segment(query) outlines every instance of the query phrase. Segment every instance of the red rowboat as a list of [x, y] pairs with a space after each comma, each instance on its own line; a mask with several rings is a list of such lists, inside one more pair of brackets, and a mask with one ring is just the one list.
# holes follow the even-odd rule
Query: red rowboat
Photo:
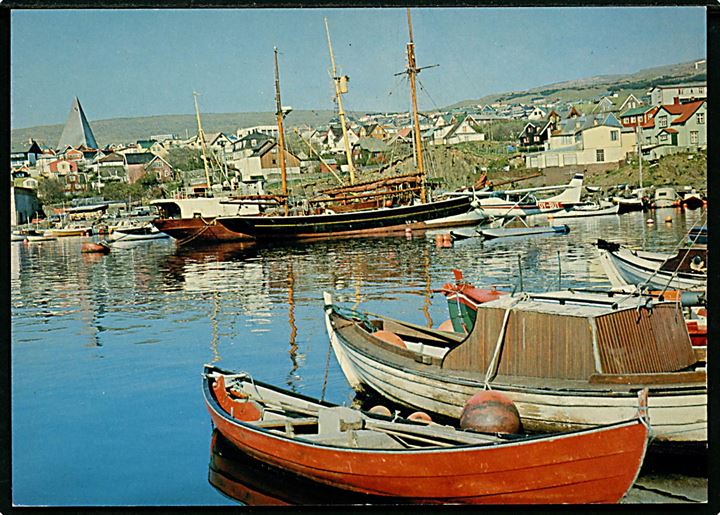
[[525, 437], [493, 435], [455, 430], [449, 426], [429, 425], [400, 418], [395, 419], [315, 400], [256, 381], [244, 373], [231, 373], [206, 364], [203, 376], [203, 387], [207, 408], [218, 431], [238, 448], [258, 460], [320, 483], [354, 492], [391, 497], [410, 503], [617, 503], [631, 487], [641, 466], [647, 445], [648, 429], [644, 418], [568, 433]]

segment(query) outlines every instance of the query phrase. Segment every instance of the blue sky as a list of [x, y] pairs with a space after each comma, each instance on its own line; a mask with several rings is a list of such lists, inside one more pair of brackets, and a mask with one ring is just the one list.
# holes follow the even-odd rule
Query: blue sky
[[[347, 110], [399, 111], [409, 108], [409, 93], [403, 78], [392, 75], [403, 70], [408, 37], [405, 9], [260, 9], [256, 10], [44, 10], [12, 11], [11, 102], [13, 128], [64, 123], [73, 97], [78, 96], [89, 119], [193, 113], [192, 90], [199, 91], [201, 112], [274, 111], [273, 46], [279, 49], [283, 104], [299, 109], [332, 109], [333, 87], [328, 75], [330, 64], [323, 19], [328, 18], [336, 61], [341, 72], [350, 76], [350, 91], [343, 99]], [[630, 73], [645, 68], [706, 57], [705, 8], [634, 8], [595, 8], [413, 9], [412, 16], [418, 66], [441, 65], [421, 73], [420, 109], [429, 109], [488, 94], [522, 89], [600, 74]]]

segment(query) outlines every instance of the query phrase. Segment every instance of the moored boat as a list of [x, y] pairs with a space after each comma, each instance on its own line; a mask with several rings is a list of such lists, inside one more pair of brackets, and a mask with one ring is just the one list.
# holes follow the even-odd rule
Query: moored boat
[[[258, 240], [283, 240], [294, 239], [303, 240], [395, 234], [404, 233], [406, 229], [419, 230], [430, 228], [463, 226], [477, 222], [473, 220], [461, 217], [474, 210], [471, 197], [456, 197], [423, 203], [344, 212], [326, 212], [319, 214], [282, 216], [244, 216], [219, 218], [218, 222], [231, 232], [247, 234]], [[442, 224], [441, 219], [450, 219]]]
[[93, 232], [93, 228], [88, 226], [80, 225], [70, 225], [48, 229], [44, 231], [48, 236], [61, 237], [86, 236], [92, 236]]
[[687, 209], [698, 209], [704, 205], [704, 199], [701, 193], [698, 192], [693, 189], [680, 193], [681, 199], [681, 205]]
[[459, 419], [466, 398], [482, 388], [491, 388], [508, 396], [516, 405], [526, 429], [542, 432], [589, 427], [628, 418], [638, 388], [650, 387], [649, 413], [656, 444], [667, 449], [677, 445], [704, 450], [707, 444], [707, 391], [705, 370], [698, 364], [682, 317], [676, 317], [676, 304], [624, 295], [568, 291], [537, 294], [504, 295], [478, 306], [476, 320], [468, 335], [438, 330], [335, 306], [326, 293], [326, 324], [333, 350], [350, 385], [357, 391], [372, 390], [397, 403]]
[[556, 219], [579, 218], [613, 215], [619, 214], [620, 207], [619, 204], [605, 207], [595, 204], [588, 206], [576, 206], [571, 209], [550, 214], [548, 218]]
[[510, 227], [488, 228], [478, 229], [476, 233], [485, 239], [492, 239], [508, 237], [526, 236], [548, 234], [568, 234], [570, 230], [568, 225], [549, 225], [551, 226], [517, 227]]
[[707, 285], [707, 247], [702, 245], [679, 249], [673, 253], [658, 253], [627, 249], [618, 244], [600, 239], [596, 243], [600, 256], [601, 264], [611, 283], [615, 287], [621, 287], [629, 285], [640, 285], [644, 287], [661, 290], [666, 289], [704, 291]]
[[52, 241], [57, 240], [57, 237], [45, 231], [35, 229], [27, 231], [26, 236], [26, 242], [37, 242]]
[[628, 421], [564, 434], [521, 437], [511, 437], [457, 430], [452, 427], [421, 423], [397, 417], [387, 417], [311, 399], [255, 380], [246, 373], [231, 373], [207, 364], [203, 374], [203, 390], [207, 407], [215, 426], [234, 446], [260, 461], [323, 484], [354, 492], [388, 497], [409, 503], [617, 503], [629, 489], [636, 478], [645, 453], [648, 433], [644, 420], [635, 415]]
[[659, 208], [676, 207], [680, 205], [680, 197], [674, 188], [669, 187], [656, 188], [654, 197], [651, 205], [654, 208]]
[[160, 232], [167, 234], [177, 240], [179, 244], [197, 244], [223, 242], [248, 241], [253, 240], [251, 236], [229, 230], [216, 220], [221, 216], [246, 215], [255, 215], [259, 213], [259, 202], [250, 203], [233, 201], [229, 198], [215, 197], [181, 199], [161, 199], [150, 202], [159, 209], [159, 216], [151, 222]]
[[618, 207], [618, 214], [624, 214], [630, 212], [642, 211], [645, 209], [645, 205], [644, 201], [640, 198], [613, 197], [613, 201]]
[[160, 231], [150, 223], [139, 226], [123, 226], [115, 228], [108, 237], [108, 240], [112, 242], [125, 241], [138, 241], [160, 239], [168, 238], [168, 235]]
[[11, 242], [20, 242], [24, 241], [27, 237], [27, 233], [20, 231], [13, 231], [11, 234]]

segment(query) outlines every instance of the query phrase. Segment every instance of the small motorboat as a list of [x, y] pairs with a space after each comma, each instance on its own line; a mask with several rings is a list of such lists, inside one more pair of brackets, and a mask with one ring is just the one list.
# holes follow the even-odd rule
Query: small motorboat
[[13, 231], [11, 234], [11, 242], [21, 242], [26, 240], [27, 236], [27, 234], [23, 232], [17, 231]]
[[590, 204], [592, 205], [576, 206], [569, 210], [562, 211], [548, 215], [548, 218], [556, 219], [579, 218], [591, 217], [598, 216], [617, 215], [620, 209], [619, 205], [602, 206], [598, 204]]
[[618, 214], [622, 214], [630, 212], [641, 211], [645, 210], [645, 202], [640, 198], [613, 197], [612, 202], [618, 205]]
[[656, 189], [652, 205], [653, 208], [659, 208], [676, 207], [680, 205], [680, 197], [674, 188], [670, 187], [662, 187]]
[[93, 232], [93, 228], [88, 226], [80, 225], [69, 225], [60, 227], [52, 228], [45, 231], [47, 235], [58, 237], [85, 236], [92, 236]]
[[681, 205], [687, 209], [697, 209], [703, 206], [704, 200], [701, 194], [693, 189], [692, 190], [681, 193]]
[[138, 241], [160, 239], [169, 238], [169, 235], [158, 230], [155, 226], [150, 223], [140, 226], [116, 227], [108, 237], [111, 242], [126, 241]]
[[511, 237], [537, 235], [548, 234], [569, 234], [570, 228], [566, 225], [551, 225], [551, 226], [519, 227], [505, 227], [481, 229], [477, 231], [480, 236], [487, 240], [506, 237]]
[[322, 484], [353, 492], [388, 497], [407, 503], [455, 504], [502, 503], [614, 503], [619, 501], [631, 487], [643, 461], [648, 441], [647, 421], [643, 417], [646, 392], [639, 394], [640, 415], [633, 420], [577, 431], [535, 436], [490, 434], [460, 430], [448, 426], [377, 414], [315, 400], [256, 380], [246, 373], [232, 373], [206, 364], [203, 375], [203, 390], [207, 407], [217, 430], [237, 448], [260, 461]]
[[51, 241], [58, 240], [56, 236], [49, 234], [45, 231], [38, 230], [36, 229], [32, 229], [27, 232], [26, 237], [26, 242], [38, 242]]
[[81, 248], [81, 253], [93, 253], [108, 254], [111, 250], [110, 245], [104, 241], [99, 241], [97, 242], [83, 242]]

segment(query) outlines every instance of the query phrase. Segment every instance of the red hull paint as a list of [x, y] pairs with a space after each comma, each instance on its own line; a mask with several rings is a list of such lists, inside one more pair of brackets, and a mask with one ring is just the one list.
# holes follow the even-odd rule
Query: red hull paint
[[223, 242], [252, 241], [255, 239], [248, 235], [231, 231], [213, 219], [189, 218], [184, 219], [155, 219], [152, 223], [159, 230], [167, 234], [180, 242], [187, 243], [202, 243]]
[[617, 503], [629, 489], [636, 477], [643, 460], [647, 441], [647, 428], [639, 421], [581, 432], [489, 446], [461, 446], [450, 448], [386, 450], [352, 449], [303, 442], [254, 427], [250, 424], [234, 420], [213, 400], [206, 399], [208, 410], [217, 429], [238, 448], [257, 459], [321, 483], [356, 492], [401, 498], [410, 502], [437, 503]]

